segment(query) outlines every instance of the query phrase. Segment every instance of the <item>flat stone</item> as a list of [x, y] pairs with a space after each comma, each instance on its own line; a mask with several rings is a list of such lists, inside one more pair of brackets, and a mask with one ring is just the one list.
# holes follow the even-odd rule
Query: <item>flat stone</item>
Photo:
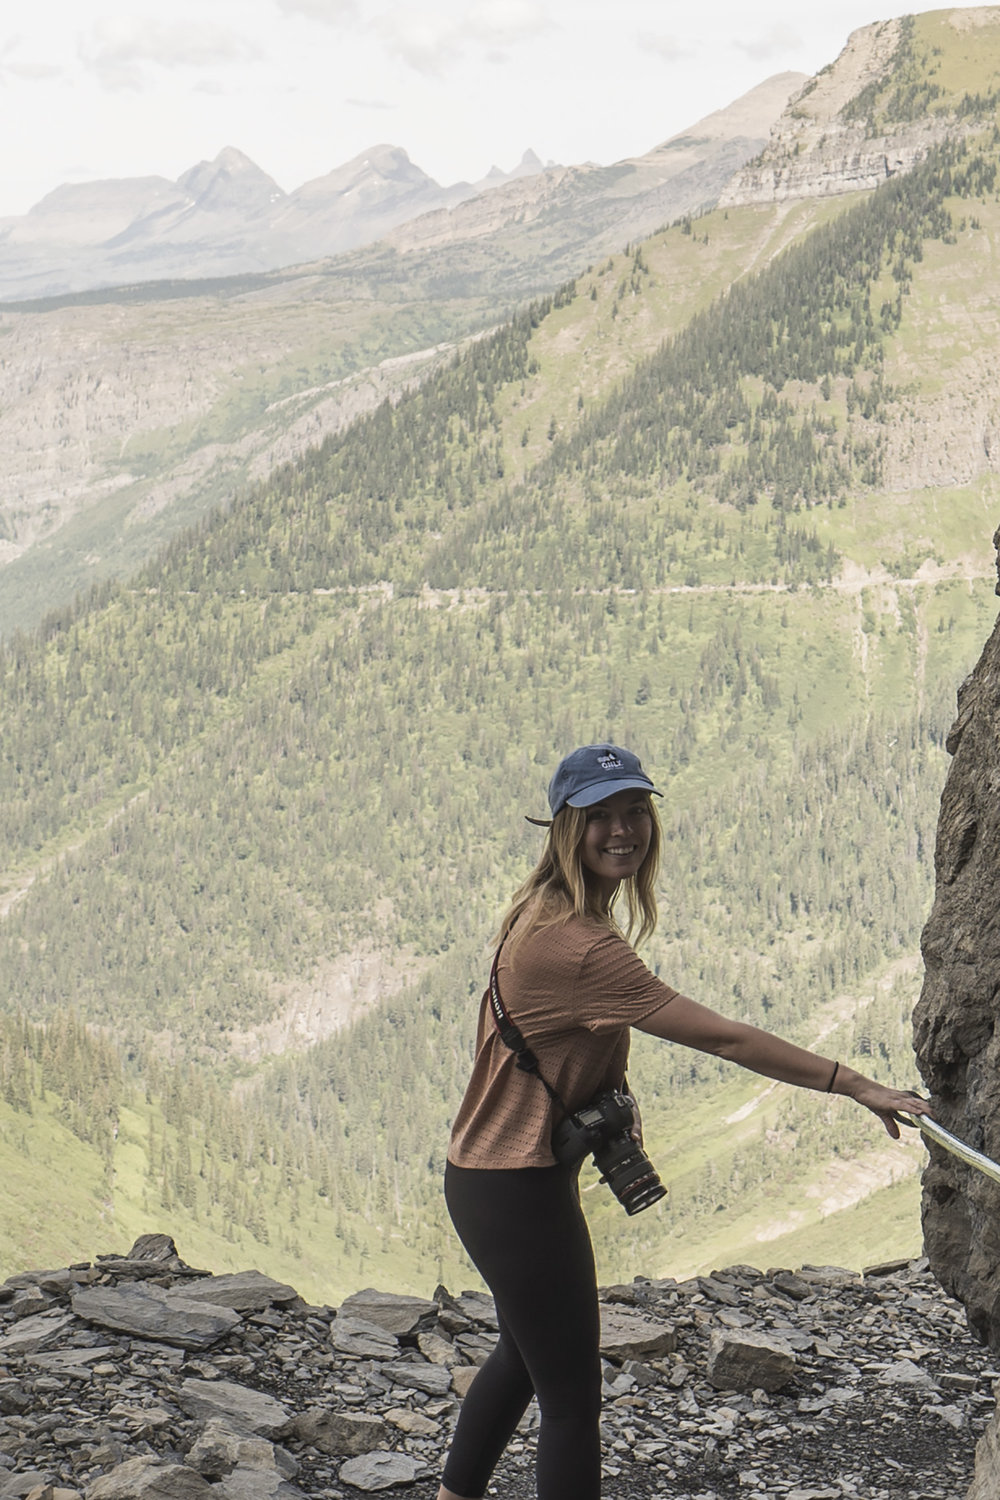
[[431, 1395], [442, 1396], [451, 1389], [452, 1381], [451, 1372], [448, 1368], [423, 1362], [410, 1362], [401, 1360], [383, 1362], [379, 1373], [395, 1384], [408, 1388], [419, 1390]]
[[431, 1363], [447, 1366], [454, 1364], [460, 1358], [453, 1343], [435, 1333], [419, 1333], [417, 1339], [417, 1346], [422, 1355]]
[[601, 1334], [600, 1351], [603, 1357], [620, 1360], [633, 1359], [670, 1353], [676, 1349], [676, 1333], [672, 1324], [660, 1321], [617, 1305], [607, 1306], [602, 1305], [600, 1309]]
[[398, 1338], [381, 1326], [368, 1320], [340, 1314], [331, 1322], [329, 1336], [332, 1347], [340, 1352], [364, 1358], [386, 1359], [395, 1357], [399, 1351]]
[[358, 1292], [347, 1298], [341, 1306], [340, 1312], [377, 1325], [386, 1331], [398, 1336], [413, 1334], [422, 1320], [436, 1316], [438, 1309], [437, 1304], [428, 1300], [407, 1295], [383, 1292], [368, 1288]]
[[386, 1444], [391, 1436], [386, 1424], [374, 1416], [347, 1413], [319, 1408], [313, 1408], [295, 1417], [293, 1421], [293, 1430], [299, 1440], [331, 1455], [351, 1457], [370, 1452]]
[[62, 1374], [79, 1378], [89, 1378], [93, 1372], [92, 1367], [119, 1353], [114, 1346], [106, 1345], [88, 1348], [77, 1348], [73, 1347], [32, 1354], [26, 1357], [26, 1363], [31, 1367], [45, 1370], [55, 1374]]
[[787, 1344], [771, 1336], [749, 1331], [739, 1332], [715, 1329], [710, 1337], [706, 1371], [709, 1380], [717, 1389], [750, 1392], [756, 1389], [767, 1391], [779, 1390], [792, 1379], [796, 1368], [795, 1358]]
[[216, 1492], [201, 1475], [187, 1465], [167, 1463], [152, 1457], [141, 1456], [128, 1460], [98, 1479], [85, 1490], [86, 1500], [210, 1500]]
[[414, 1483], [423, 1466], [409, 1455], [392, 1452], [375, 1452], [351, 1459], [340, 1468], [339, 1479], [365, 1492], [375, 1492], [394, 1487]]
[[239, 1314], [231, 1309], [219, 1306], [205, 1307], [155, 1286], [140, 1283], [113, 1287], [92, 1287], [76, 1293], [72, 1299], [73, 1313], [88, 1322], [138, 1337], [194, 1350], [206, 1349], [233, 1330], [241, 1321]]
[[4, 1500], [23, 1500], [32, 1490], [45, 1487], [54, 1482], [53, 1476], [47, 1471], [37, 1470], [28, 1470], [0, 1479], [0, 1497]]
[[279, 1282], [255, 1270], [206, 1277], [185, 1282], [183, 1289], [184, 1300], [226, 1307], [241, 1312], [258, 1312], [274, 1304], [282, 1305], [298, 1300], [298, 1293], [290, 1285]]
[[930, 1375], [908, 1359], [903, 1359], [888, 1366], [878, 1377], [878, 1384], [903, 1385], [936, 1389], [936, 1382]]
[[279, 1436], [291, 1421], [289, 1410], [271, 1396], [233, 1382], [188, 1379], [183, 1381], [177, 1394], [177, 1400], [182, 1409], [197, 1420], [206, 1421], [220, 1417], [237, 1430], [265, 1437]]
[[807, 1280], [791, 1271], [779, 1270], [769, 1277], [773, 1286], [795, 1301], [803, 1301], [815, 1295], [815, 1289]]
[[206, 1424], [187, 1456], [187, 1462], [209, 1480], [221, 1479], [236, 1469], [276, 1471], [280, 1478], [291, 1479], [297, 1474], [299, 1465], [288, 1451], [261, 1437], [233, 1429], [224, 1418], [212, 1418]]
[[282, 1479], [279, 1474], [258, 1469], [237, 1468], [222, 1479], [220, 1483], [212, 1488], [212, 1495], [226, 1500], [308, 1500], [303, 1491]]
[[440, 1433], [440, 1423], [420, 1413], [404, 1407], [391, 1409], [385, 1413], [386, 1421], [405, 1434], [421, 1437], [433, 1437]]
[[460, 1399], [464, 1399], [473, 1383], [479, 1367], [474, 1365], [456, 1366], [451, 1372], [452, 1382], [452, 1390]]
[[801, 1278], [812, 1285], [828, 1288], [835, 1288], [847, 1286], [858, 1286], [862, 1281], [861, 1274], [845, 1268], [836, 1266], [818, 1266], [805, 1265], [798, 1271]]
[[455, 1301], [455, 1309], [462, 1315], [473, 1321], [482, 1323], [497, 1331], [499, 1326], [493, 1299], [488, 1293], [475, 1291], [463, 1291]]
[[11, 1332], [0, 1338], [0, 1357], [32, 1354], [46, 1349], [57, 1343], [75, 1322], [73, 1314], [65, 1312], [59, 1313], [41, 1312], [20, 1320]]

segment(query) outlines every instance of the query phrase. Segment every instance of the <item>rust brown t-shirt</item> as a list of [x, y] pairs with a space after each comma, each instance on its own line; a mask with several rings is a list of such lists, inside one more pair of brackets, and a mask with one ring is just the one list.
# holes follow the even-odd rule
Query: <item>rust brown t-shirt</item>
[[[674, 998], [677, 993], [648, 970], [625, 939], [596, 919], [574, 918], [536, 931], [501, 951], [497, 977], [504, 1006], [538, 1059], [542, 1073], [571, 1113], [603, 1090], [622, 1085], [629, 1052], [629, 1030]], [[448, 1157], [456, 1166], [488, 1169], [554, 1165], [549, 1139], [559, 1114], [538, 1077], [516, 1068], [515, 1054], [501, 1041], [486, 994], [481, 1003], [473, 1073], [454, 1123]]]

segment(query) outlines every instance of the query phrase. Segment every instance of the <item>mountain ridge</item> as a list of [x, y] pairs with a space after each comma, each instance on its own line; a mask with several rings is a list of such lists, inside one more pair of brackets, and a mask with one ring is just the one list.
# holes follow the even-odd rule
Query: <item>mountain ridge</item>
[[[587, 204], [599, 202], [608, 171], [632, 180], [630, 197], [638, 199], [686, 171], [703, 174], [700, 197], [688, 191], [664, 197], [663, 218], [643, 216], [644, 233], [715, 198], [725, 176], [763, 144], [771, 120], [801, 74], [786, 74], [764, 82], [734, 104], [690, 128], [700, 134], [700, 147], [689, 145], [682, 162], [662, 144], [645, 157], [629, 158], [615, 168], [545, 166], [530, 149], [510, 173], [493, 168], [479, 182], [439, 185], [411, 161], [402, 147], [380, 144], [288, 193], [233, 147], [187, 170], [174, 184], [157, 177], [58, 187], [24, 216], [0, 221], [0, 298], [21, 300], [122, 283], [179, 276], [191, 278], [269, 270], [358, 250], [426, 214], [450, 215], [463, 203], [505, 193], [504, 212], [508, 218], [530, 211], [535, 195], [527, 185], [534, 176], [548, 181], [547, 197], [569, 190]], [[450, 223], [450, 239], [468, 233], [461, 218]], [[97, 214], [95, 231], [87, 227], [90, 213]]]
[[477, 185], [461, 183], [442, 188], [396, 146], [376, 145], [346, 163], [288, 193], [237, 148], [225, 147], [213, 160], [194, 164], [174, 182], [156, 176], [64, 185], [53, 190], [22, 216], [0, 220], [0, 296], [22, 298], [178, 274], [193, 277], [261, 270], [344, 251], [377, 238], [402, 219], [546, 169], [529, 150], [510, 174], [495, 170]]

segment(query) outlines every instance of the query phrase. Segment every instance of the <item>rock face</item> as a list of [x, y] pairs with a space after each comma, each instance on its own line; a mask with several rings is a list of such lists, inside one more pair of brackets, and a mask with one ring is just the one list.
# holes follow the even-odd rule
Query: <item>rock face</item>
[[[853, 32], [835, 64], [816, 75], [792, 99], [773, 128], [770, 141], [759, 156], [736, 174], [720, 196], [720, 207], [833, 195], [874, 189], [890, 177], [909, 170], [924, 159], [934, 145], [980, 126], [962, 123], [951, 111], [929, 114], [874, 131], [857, 104], [886, 80], [899, 57], [905, 22], [895, 19], [870, 25]], [[985, 9], [980, 13], [996, 22], [996, 12]], [[976, 13], [954, 12], [955, 17]]]
[[[163, 1235], [123, 1256], [12, 1277], [0, 1289], [0, 1500], [352, 1500], [363, 1494], [405, 1489], [418, 1500], [431, 1500], [461, 1400], [496, 1340], [496, 1311], [483, 1293], [437, 1290], [430, 1300], [365, 1290], [336, 1310], [306, 1305], [285, 1286], [255, 1272], [210, 1278], [186, 1266]], [[858, 1275], [831, 1267], [762, 1272], [737, 1266], [686, 1282], [641, 1279], [602, 1291], [604, 1378], [603, 1455], [607, 1494], [675, 1500], [755, 1494], [773, 1500], [958, 1500], [971, 1479], [973, 1449], [993, 1410], [987, 1352], [968, 1336], [960, 1308], [945, 1301], [924, 1262], [903, 1262]], [[520, 1500], [533, 1493], [535, 1409], [531, 1406], [498, 1471], [495, 1491]], [[124, 1325], [129, 1293], [155, 1290], [173, 1308], [172, 1321], [150, 1332], [142, 1307], [131, 1329]], [[209, 1311], [228, 1313], [208, 1346], [190, 1349], [178, 1336], [187, 1320]], [[996, 1423], [979, 1444], [985, 1467], [974, 1500], [995, 1500]], [[359, 1343], [347, 1349], [334, 1335], [345, 1324]], [[118, 1295], [110, 1329], [102, 1302]]]
[[[935, 901], [922, 938], [926, 977], [914, 1016], [915, 1045], [922, 1073], [934, 1097], [940, 1123], [993, 1159], [1000, 1158], [1000, 875], [997, 864], [1000, 826], [1000, 624], [959, 692], [958, 715], [946, 742], [953, 757], [943, 794], [937, 836]], [[923, 1186], [923, 1216], [926, 1252], [942, 1285], [965, 1305], [971, 1330], [995, 1348], [1000, 1348], [1000, 1186], [941, 1150], [933, 1147]]]

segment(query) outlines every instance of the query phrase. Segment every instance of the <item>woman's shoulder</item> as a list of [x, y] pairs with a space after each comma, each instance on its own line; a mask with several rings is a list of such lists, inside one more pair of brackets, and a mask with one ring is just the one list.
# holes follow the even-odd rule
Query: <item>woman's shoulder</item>
[[624, 939], [606, 922], [595, 916], [570, 914], [555, 921], [534, 925], [515, 941], [514, 948], [518, 957], [524, 955], [536, 959], [540, 957], [582, 961], [593, 949], [607, 940], [613, 943], [624, 943]]

